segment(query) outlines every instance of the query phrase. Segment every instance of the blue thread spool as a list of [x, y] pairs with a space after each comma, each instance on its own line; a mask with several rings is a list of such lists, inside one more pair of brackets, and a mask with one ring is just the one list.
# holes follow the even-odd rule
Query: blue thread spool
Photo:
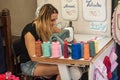
[[46, 57], [50, 57], [51, 55], [51, 46], [50, 42], [43, 42], [42, 46], [43, 56]]
[[81, 46], [80, 43], [73, 43], [72, 46], [72, 59], [80, 59], [81, 57], [81, 48], [80, 50]]

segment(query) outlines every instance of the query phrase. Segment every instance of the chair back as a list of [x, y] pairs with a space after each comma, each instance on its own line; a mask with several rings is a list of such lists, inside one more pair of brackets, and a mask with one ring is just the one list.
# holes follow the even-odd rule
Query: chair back
[[14, 66], [15, 70], [14, 68], [14, 74], [17, 74], [15, 75], [20, 74], [21, 74], [20, 63], [20, 55], [21, 51], [20, 53], [21, 49], [20, 51], [21, 47], [20, 39], [18, 39], [14, 41], [12, 45], [12, 51], [14, 58]]
[[38, 77], [39, 79], [39, 80], [43, 80], [45, 79], [40, 79], [41, 77], [35, 76], [30, 76], [26, 74], [22, 73], [20, 66], [20, 60], [21, 48], [22, 46], [21, 45], [21, 41], [22, 40], [18, 39], [14, 41], [12, 45], [12, 51], [14, 58], [14, 74], [20, 77], [21, 80], [37, 80], [36, 78]]
[[16, 57], [20, 56], [21, 52], [21, 44], [20, 39], [18, 39], [14, 41], [12, 46], [14, 51], [12, 52], [14, 52]]

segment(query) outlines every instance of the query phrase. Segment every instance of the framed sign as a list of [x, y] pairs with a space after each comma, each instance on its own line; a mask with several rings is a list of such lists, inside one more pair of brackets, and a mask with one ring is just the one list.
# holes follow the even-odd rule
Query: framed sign
[[83, 18], [88, 21], [105, 21], [106, 19], [106, 13], [107, 15], [106, 11], [107, 13], [106, 8], [106, 0], [82, 0], [82, 8], [83, 12], [82, 10], [83, 14]]
[[78, 16], [78, 0], [61, 0], [61, 10], [62, 18], [68, 20], [76, 20]]

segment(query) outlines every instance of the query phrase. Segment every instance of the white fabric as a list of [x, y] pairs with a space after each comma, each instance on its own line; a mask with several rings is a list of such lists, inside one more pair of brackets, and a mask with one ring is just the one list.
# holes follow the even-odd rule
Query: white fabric
[[65, 39], [69, 42], [73, 41], [74, 37], [73, 27], [72, 29], [72, 27], [68, 27], [63, 29], [69, 30], [70, 34], [70, 37]]
[[109, 57], [111, 62], [112, 63], [113, 63], [117, 60], [117, 56], [115, 52], [111, 52]]
[[76, 66], [72, 66], [71, 68], [70, 66], [70, 72], [72, 79], [73, 80], [79, 80], [81, 77], [83, 73], [81, 69]]
[[108, 80], [106, 77], [105, 79], [101, 72], [97, 69], [95, 69], [95, 70], [94, 74], [95, 72], [94, 79], [95, 80]]
[[115, 52], [115, 47], [113, 47], [109, 56], [109, 57], [111, 64], [111, 72], [113, 72], [116, 68], [118, 65], [118, 63], [116, 61], [118, 57], [116, 53]]
[[95, 68], [94, 76], [94, 80], [108, 80], [107, 77], [107, 69], [105, 65], [104, 65], [102, 61], [99, 61], [94, 64]]

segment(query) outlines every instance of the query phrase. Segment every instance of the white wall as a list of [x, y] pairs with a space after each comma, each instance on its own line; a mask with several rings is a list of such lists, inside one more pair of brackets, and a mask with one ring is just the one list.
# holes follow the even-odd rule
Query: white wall
[[[110, 36], [111, 34], [111, 1], [113, 0], [106, 0], [106, 4], [107, 8], [106, 6], [107, 10], [106, 8], [107, 12], [107, 15], [106, 20], [107, 24], [107, 28], [106, 32], [101, 32], [97, 31], [99, 32], [91, 30], [90, 29], [90, 22], [89, 21], [85, 21], [83, 18], [82, 5], [82, 0], [78, 0], [79, 9], [78, 7], [79, 11], [78, 9], [78, 19], [74, 21], [73, 20], [73, 24], [75, 32], [75, 33], [86, 34], [98, 34]], [[59, 11], [59, 15], [58, 22], [60, 22], [67, 23], [68, 21], [63, 19], [61, 16], [61, 7], [60, 0], [46, 0], [47, 2], [53, 4]], [[37, 5], [42, 4], [40, 3], [44, 0], [37, 0]]]
[[[38, 4], [39, 5], [40, 4], [42, 0], [0, 0], [0, 10], [4, 8], [8, 8], [10, 11], [11, 15], [11, 19], [12, 25], [11, 23], [12, 33], [14, 35], [20, 35], [22, 30], [25, 25], [33, 20], [35, 16], [35, 12]], [[79, 8], [78, 15], [78, 19], [75, 21], [73, 21], [73, 25], [75, 30], [75, 33], [90, 34], [95, 34], [110, 35], [111, 29], [111, 0], [106, 0], [107, 2], [107, 21], [106, 19], [107, 23], [107, 27], [108, 27], [106, 32], [98, 32], [90, 30], [89, 26], [90, 24], [90, 22], [84, 20], [82, 14], [83, 16], [82, 9], [82, 0], [78, 0], [79, 7], [78, 10]], [[64, 26], [65, 23], [68, 23], [68, 21], [63, 19], [61, 16], [61, 9], [60, 0], [44, 0], [52, 4], [58, 9], [59, 13], [59, 15], [58, 22], [62, 22]]]

